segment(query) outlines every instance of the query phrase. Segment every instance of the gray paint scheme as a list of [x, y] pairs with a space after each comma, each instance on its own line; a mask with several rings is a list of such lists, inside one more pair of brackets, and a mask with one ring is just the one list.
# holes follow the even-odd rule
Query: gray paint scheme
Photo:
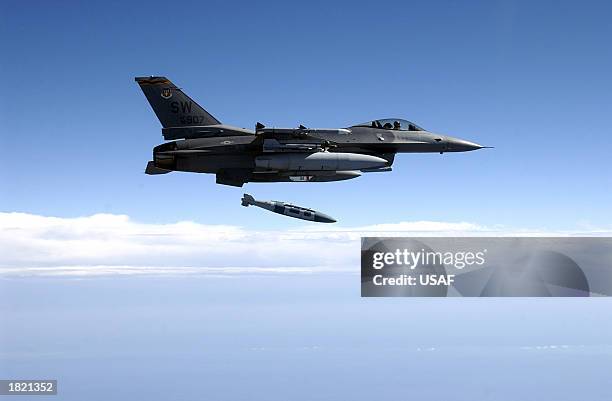
[[335, 223], [336, 220], [325, 214], [314, 210], [291, 204], [279, 201], [261, 201], [257, 200], [252, 196], [248, 194], [244, 194], [241, 200], [241, 205], [247, 207], [251, 205], [259, 207], [272, 212], [290, 217], [309, 221], [325, 223]]
[[190, 98], [165, 77], [136, 77], [136, 81], [140, 86], [163, 127], [162, 133], [167, 142], [155, 147], [153, 151], [153, 160], [149, 162], [145, 171], [148, 174], [163, 174], [173, 171], [182, 171], [216, 174], [216, 183], [241, 187], [245, 182], [322, 182], [344, 180], [359, 177], [362, 173], [390, 171], [396, 153], [464, 152], [483, 148], [483, 146], [461, 139], [429, 132], [408, 121], [400, 119], [381, 119], [345, 128], [312, 129], [301, 126], [297, 128], [268, 128], [258, 123], [255, 131], [223, 124]]

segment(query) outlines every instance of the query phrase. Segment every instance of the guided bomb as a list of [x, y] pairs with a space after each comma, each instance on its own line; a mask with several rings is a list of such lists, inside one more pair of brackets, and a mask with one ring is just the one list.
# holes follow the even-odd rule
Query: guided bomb
[[242, 206], [247, 207], [251, 205], [255, 206], [283, 215], [304, 220], [325, 223], [333, 223], [337, 221], [329, 216], [323, 213], [310, 209], [278, 201], [259, 201], [249, 194], [244, 194], [241, 200]]

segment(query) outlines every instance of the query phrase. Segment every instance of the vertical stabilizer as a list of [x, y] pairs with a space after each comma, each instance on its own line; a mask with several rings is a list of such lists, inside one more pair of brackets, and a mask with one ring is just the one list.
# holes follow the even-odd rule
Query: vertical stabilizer
[[188, 96], [180, 89], [175, 86], [171, 81], [164, 77], [155, 77], [136, 77], [135, 80], [139, 85], [164, 128], [173, 127], [198, 126], [215, 125], [222, 123], [214, 117]]

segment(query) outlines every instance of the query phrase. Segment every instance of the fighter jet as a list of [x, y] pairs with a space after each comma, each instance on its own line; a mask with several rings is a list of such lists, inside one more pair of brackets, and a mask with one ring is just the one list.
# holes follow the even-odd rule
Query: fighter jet
[[398, 118], [377, 119], [343, 128], [308, 128], [302, 125], [296, 128], [269, 128], [260, 123], [252, 130], [224, 124], [214, 117], [165, 77], [135, 77], [162, 126], [162, 135], [167, 142], [154, 147], [152, 160], [148, 162], [145, 172], [152, 175], [178, 171], [216, 174], [216, 183], [240, 187], [247, 182], [325, 182], [352, 179], [360, 176], [364, 173], [390, 171], [396, 153], [464, 152], [480, 149], [484, 146], [464, 140], [431, 132], [409, 121]]

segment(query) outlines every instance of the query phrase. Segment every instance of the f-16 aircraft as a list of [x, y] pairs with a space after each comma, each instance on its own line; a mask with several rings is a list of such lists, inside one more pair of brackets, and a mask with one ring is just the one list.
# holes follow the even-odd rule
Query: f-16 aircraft
[[145, 172], [153, 175], [178, 171], [216, 174], [216, 183], [239, 187], [248, 182], [325, 182], [352, 179], [360, 176], [364, 173], [390, 171], [396, 153], [462, 152], [480, 149], [485, 147], [472, 142], [430, 132], [412, 122], [398, 118], [389, 118], [372, 120], [345, 128], [308, 128], [302, 125], [296, 128], [269, 128], [260, 123], [252, 130], [224, 124], [214, 117], [165, 77], [135, 77], [162, 126], [162, 135], [167, 142], [153, 148], [153, 160], [148, 162]]

